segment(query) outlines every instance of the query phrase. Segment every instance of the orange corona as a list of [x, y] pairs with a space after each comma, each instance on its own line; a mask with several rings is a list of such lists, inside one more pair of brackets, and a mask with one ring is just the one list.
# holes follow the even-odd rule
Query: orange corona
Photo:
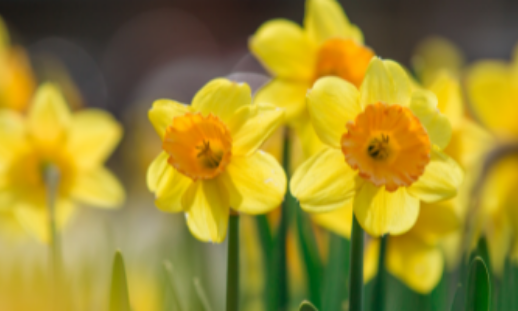
[[366, 107], [365, 111], [357, 116], [355, 121], [347, 124], [347, 132], [342, 136], [341, 147], [347, 163], [354, 169], [359, 171], [359, 176], [371, 182], [377, 186], [384, 186], [389, 191], [395, 191], [398, 187], [409, 186], [421, 176], [430, 159], [431, 142], [424, 127], [408, 108], [398, 105], [389, 105], [382, 103], [377, 103]]
[[350, 82], [359, 87], [363, 79], [369, 63], [374, 54], [370, 49], [357, 43], [353, 39], [332, 38], [323, 43], [318, 52], [314, 81], [323, 76], [338, 76]]
[[211, 114], [204, 116], [200, 113], [188, 113], [184, 115], [174, 118], [172, 124], [167, 128], [163, 144], [163, 148], [169, 155], [168, 162], [180, 172], [194, 180], [205, 179], [212, 179], [221, 173], [230, 161], [232, 145], [232, 140], [230, 132], [226, 125], [216, 116]]

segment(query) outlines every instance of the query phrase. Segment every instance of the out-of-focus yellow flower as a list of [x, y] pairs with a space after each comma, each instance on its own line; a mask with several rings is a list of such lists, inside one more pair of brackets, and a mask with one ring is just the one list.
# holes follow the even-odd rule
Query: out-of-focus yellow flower
[[9, 36], [3, 20], [0, 19], [0, 31], [1, 35], [0, 46], [0, 108], [10, 108], [20, 111], [25, 109], [29, 103], [35, 88], [35, 81], [30, 64], [29, 60], [25, 52], [21, 47], [15, 46], [11, 46]]
[[466, 76], [466, 89], [470, 105], [476, 118], [480, 120], [485, 126], [496, 134], [502, 139], [516, 139], [518, 136], [518, 123], [516, 119], [518, 112], [516, 108], [516, 103], [518, 99], [518, 45], [511, 63], [497, 60], [485, 60], [477, 62], [468, 69]]
[[[516, 120], [518, 113], [516, 106], [518, 98], [518, 45], [514, 53], [513, 60], [509, 63], [497, 60], [486, 60], [480, 61], [468, 68], [466, 76], [466, 89], [468, 97], [474, 116], [494, 134], [493, 145], [512, 142], [516, 142], [518, 138], [518, 126]], [[478, 233], [483, 234], [487, 237], [492, 269], [497, 276], [503, 273], [505, 259], [511, 250], [512, 259], [518, 262], [518, 244], [512, 246], [513, 234], [515, 242], [518, 235], [518, 215], [515, 208], [518, 201], [517, 182], [518, 160], [508, 157], [495, 164], [489, 172], [482, 188], [479, 214], [477, 218], [477, 225]]]
[[188, 226], [192, 234], [200, 240], [221, 243], [226, 235], [230, 207], [239, 212], [250, 214], [265, 213], [272, 210], [282, 202], [286, 189], [286, 175], [273, 156], [258, 150], [264, 140], [283, 122], [283, 110], [272, 105], [251, 104], [251, 90], [247, 84], [237, 83], [222, 78], [212, 80], [195, 95], [191, 107], [171, 100], [157, 100], [148, 114], [150, 119], [163, 142], [162, 152], [149, 167], [147, 179], [148, 187], [156, 196], [155, 204], [159, 209], [169, 212], [185, 212]]
[[445, 38], [437, 36], [432, 36], [420, 42], [417, 47], [412, 58], [412, 65], [421, 83], [426, 87], [430, 86], [437, 78], [437, 75], [446, 70], [450, 74], [457, 78], [460, 77], [460, 74], [465, 62], [464, 55], [454, 43]]
[[362, 81], [369, 62], [374, 55], [372, 51], [363, 45], [363, 36], [359, 28], [351, 24], [338, 3], [333, 0], [307, 0], [304, 27], [290, 21], [282, 19], [271, 20], [262, 25], [250, 40], [249, 45], [251, 51], [273, 76], [273, 80], [259, 91], [256, 95], [255, 101], [270, 103], [286, 109], [286, 119], [289, 123], [305, 112], [305, 96], [307, 91], [318, 78], [325, 76], [338, 76], [358, 86]]
[[310, 212], [324, 212], [344, 207], [354, 197], [353, 210], [362, 227], [371, 235], [378, 236], [386, 233], [401, 234], [409, 230], [417, 220], [421, 201], [431, 203], [454, 197], [463, 178], [463, 172], [456, 162], [441, 151], [448, 145], [451, 135], [451, 127], [446, 117], [437, 110], [437, 97], [431, 92], [423, 90], [414, 90], [404, 69], [397, 63], [373, 58], [359, 91], [354, 85], [335, 77], [320, 78], [308, 94], [308, 107], [312, 123], [320, 139], [328, 146], [304, 163], [295, 173], [290, 185], [292, 193], [300, 202], [303, 209]]
[[24, 228], [44, 241], [48, 239], [48, 220], [45, 172], [52, 167], [59, 172], [59, 184], [55, 207], [58, 226], [63, 226], [72, 213], [77, 203], [107, 208], [118, 206], [123, 202], [125, 196], [124, 191], [116, 177], [102, 165], [118, 143], [122, 134], [122, 128], [110, 115], [101, 110], [91, 109], [72, 114], [57, 87], [50, 84], [44, 84], [36, 92], [26, 117], [12, 110], [0, 109], [0, 195], [0, 206], [5, 209], [11, 209]]

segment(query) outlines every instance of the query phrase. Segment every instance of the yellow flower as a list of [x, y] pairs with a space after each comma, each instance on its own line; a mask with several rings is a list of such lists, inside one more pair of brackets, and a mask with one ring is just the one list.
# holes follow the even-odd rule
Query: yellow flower
[[419, 43], [412, 58], [412, 65], [419, 79], [424, 86], [428, 87], [438, 78], [436, 77], [446, 70], [452, 75], [456, 77], [459, 77], [465, 62], [463, 54], [457, 46], [446, 38], [435, 36], [427, 38]]
[[21, 111], [27, 107], [35, 89], [35, 83], [29, 60], [25, 52], [21, 47], [15, 46], [11, 46], [9, 36], [4, 23], [0, 18], [0, 107], [10, 108]]
[[[518, 45], [514, 52], [513, 60], [509, 63], [497, 60], [485, 60], [477, 62], [468, 69], [466, 76], [466, 90], [473, 113], [494, 135], [492, 146], [504, 143], [512, 142], [516, 143], [518, 136], [516, 101], [518, 100]], [[510, 251], [513, 260], [518, 263], [518, 243], [512, 244], [512, 240], [517, 241], [518, 233], [518, 215], [515, 208], [518, 198], [516, 186], [517, 180], [518, 161], [510, 156], [501, 160], [491, 168], [481, 190], [480, 210], [477, 216], [477, 234], [483, 234], [487, 237], [492, 269], [497, 276], [503, 273], [505, 260]]]
[[512, 63], [495, 60], [485, 60], [477, 62], [469, 68], [466, 77], [466, 91], [474, 114], [485, 126], [503, 139], [512, 138], [516, 139], [518, 135], [518, 123], [516, 119], [517, 114], [516, 103], [518, 99], [518, 46], [516, 47]]
[[12, 110], [0, 110], [0, 143], [3, 147], [0, 151], [0, 206], [12, 209], [19, 222], [29, 231], [44, 241], [48, 240], [48, 230], [45, 175], [46, 168], [53, 167], [59, 172], [59, 184], [56, 202], [56, 214], [58, 225], [63, 226], [73, 211], [77, 203], [109, 208], [120, 205], [124, 199], [124, 190], [115, 176], [103, 167], [103, 163], [120, 140], [122, 133], [121, 127], [108, 113], [95, 109], [90, 109], [72, 114], [58, 89], [50, 84], [44, 84], [37, 91], [26, 117]]
[[319, 138], [328, 146], [301, 165], [292, 178], [290, 186], [293, 194], [300, 202], [303, 209], [310, 212], [330, 211], [344, 206], [353, 198], [353, 211], [361, 225], [370, 235], [379, 236], [387, 233], [401, 234], [409, 230], [417, 220], [421, 201], [431, 203], [454, 197], [463, 178], [463, 172], [455, 162], [442, 151], [448, 144], [451, 134], [450, 122], [437, 110], [437, 99], [433, 93], [423, 90], [413, 90], [411, 83], [404, 70], [397, 63], [373, 58], [360, 89], [342, 79], [331, 77], [321, 78], [308, 93], [308, 108], [312, 123]]
[[271, 20], [262, 25], [251, 39], [248, 46], [252, 52], [273, 76], [273, 80], [259, 91], [256, 95], [255, 101], [270, 103], [286, 109], [286, 118], [289, 123], [303, 113], [305, 109], [305, 96], [307, 91], [318, 78], [325, 76], [338, 76], [358, 86], [363, 79], [368, 64], [374, 53], [368, 48], [363, 45], [363, 36], [359, 28], [351, 24], [337, 2], [333, 0], [306, 0], [306, 11], [303, 28], [293, 22], [282, 19]]
[[272, 155], [257, 150], [263, 142], [282, 122], [283, 111], [275, 106], [251, 104], [251, 91], [248, 85], [219, 78], [211, 81], [196, 94], [190, 106], [170, 100], [157, 100], [148, 114], [150, 119], [163, 142], [162, 152], [149, 167], [147, 179], [148, 187], [156, 196], [155, 204], [159, 209], [169, 212], [185, 212], [188, 227], [193, 235], [203, 241], [222, 242], [226, 235], [230, 208], [240, 212], [255, 214], [265, 213], [272, 210], [281, 203], [286, 189], [286, 177], [283, 170]]

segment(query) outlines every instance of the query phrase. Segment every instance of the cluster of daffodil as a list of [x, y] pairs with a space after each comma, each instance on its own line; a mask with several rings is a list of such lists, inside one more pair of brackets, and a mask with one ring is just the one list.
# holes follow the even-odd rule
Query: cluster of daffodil
[[[390, 284], [401, 282], [418, 297], [432, 297], [437, 310], [491, 305], [497, 310], [513, 310], [518, 304], [509, 301], [518, 269], [518, 121], [518, 49], [512, 62], [482, 61], [467, 67], [459, 50], [445, 39], [433, 38], [419, 46], [412, 61], [413, 72], [392, 60], [383, 59], [364, 43], [362, 31], [349, 21], [336, 0], [307, 0], [303, 26], [281, 18], [266, 22], [250, 37], [249, 50], [272, 76], [268, 83], [253, 92], [246, 82], [215, 77], [198, 91], [189, 105], [165, 98], [154, 101], [148, 116], [162, 143], [161, 151], [148, 168], [146, 182], [160, 211], [184, 214], [189, 231], [200, 241], [218, 243], [228, 240], [226, 310], [237, 311], [240, 305], [240, 269], [239, 244], [255, 264], [243, 271], [245, 283], [263, 266], [258, 309], [285, 310], [301, 300], [290, 298], [290, 287], [298, 287], [306, 300], [299, 310], [377, 310], [421, 308], [422, 304], [407, 305], [396, 302], [412, 296], [391, 294]], [[109, 113], [91, 108], [72, 113], [58, 85], [50, 83], [37, 84], [23, 49], [11, 46], [5, 26], [0, 29], [0, 198], [3, 229], [17, 227], [52, 245], [56, 288], [63, 290], [58, 233], [67, 224], [79, 204], [112, 209], [125, 203], [125, 191], [116, 177], [103, 165], [122, 137], [122, 127]], [[110, 310], [130, 310], [121, 255], [115, 258]], [[296, 284], [288, 281], [296, 273], [303, 271]], [[181, 297], [177, 297], [175, 310], [182, 310]], [[205, 298], [204, 308], [211, 308]]]

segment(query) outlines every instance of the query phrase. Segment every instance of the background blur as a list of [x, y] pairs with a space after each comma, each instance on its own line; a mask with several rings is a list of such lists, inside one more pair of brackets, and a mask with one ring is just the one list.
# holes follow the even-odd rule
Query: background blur
[[[69, 96], [75, 106], [100, 107], [110, 111], [125, 124], [125, 139], [108, 164], [122, 180], [128, 192], [127, 204], [118, 212], [83, 208], [62, 234], [65, 260], [72, 282], [70, 289], [81, 303], [73, 310], [104, 310], [107, 296], [113, 252], [118, 248], [123, 251], [127, 264], [131, 298], [136, 310], [158, 310], [154, 306], [164, 302], [163, 259], [168, 259], [173, 265], [178, 290], [186, 297], [192, 310], [197, 310], [191, 278], [200, 277], [215, 311], [223, 309], [226, 249], [217, 245], [203, 244], [195, 240], [187, 230], [182, 215], [161, 214], [153, 205], [153, 197], [145, 187], [145, 170], [160, 148], [160, 143], [147, 118], [147, 111], [155, 99], [165, 97], [188, 102], [199, 88], [212, 78], [238, 72], [264, 73], [247, 51], [247, 40], [264, 21], [274, 18], [286, 18], [301, 24], [304, 12], [304, 1], [236, 1], [224, 0], [164, 1], [159, 0], [131, 1], [100, 0], [96, 1], [4, 1], [0, 3], [0, 14], [7, 24], [14, 42], [26, 48], [39, 81], [51, 80], [68, 81]], [[340, 1], [349, 19], [363, 30], [367, 45], [383, 58], [391, 58], [409, 66], [415, 46], [423, 39], [431, 35], [441, 35], [456, 43], [464, 53], [468, 62], [481, 58], [509, 58], [513, 47], [518, 40], [518, 1], [381, 0], [361, 1]], [[12, 287], [12, 279], [20, 283], [20, 304], [29, 304], [23, 293], [46, 296], [33, 278], [46, 269], [47, 248], [25, 236], [8, 236], [0, 245], [0, 272], [4, 275], [0, 290], [0, 297], [11, 294], [1, 288]], [[251, 291], [261, 288], [261, 273], [248, 274]], [[252, 247], [257, 241], [245, 241], [244, 251], [251, 258], [259, 258]], [[249, 259], [243, 268], [252, 272], [261, 264]], [[248, 310], [254, 310], [254, 294], [250, 298]], [[242, 230], [252, 223], [244, 220]]]

